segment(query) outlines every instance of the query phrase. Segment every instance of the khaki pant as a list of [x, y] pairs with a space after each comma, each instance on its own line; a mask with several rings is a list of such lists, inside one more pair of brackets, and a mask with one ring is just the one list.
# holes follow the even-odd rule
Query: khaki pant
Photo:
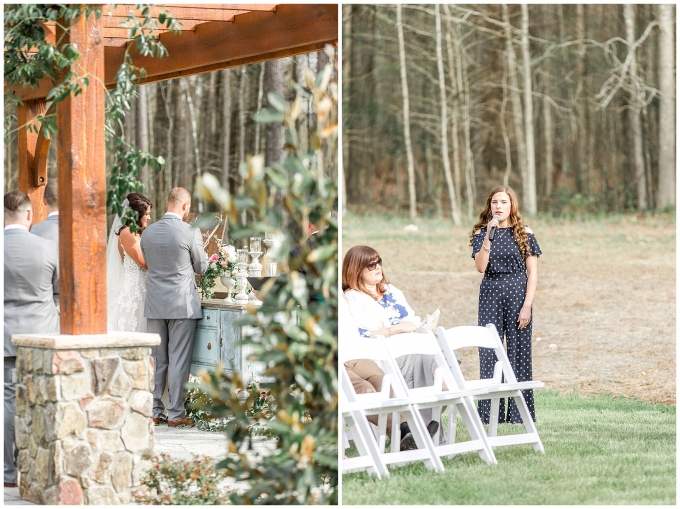
[[[366, 359], [348, 361], [345, 366], [356, 393], [360, 394], [380, 392], [382, 388], [382, 380], [385, 374], [374, 361]], [[387, 435], [391, 436], [392, 417], [389, 413], [387, 420]], [[372, 423], [377, 425], [379, 415], [370, 415], [366, 418]], [[405, 422], [404, 416], [400, 413], [400, 423]], [[394, 397], [393, 390], [389, 396]]]

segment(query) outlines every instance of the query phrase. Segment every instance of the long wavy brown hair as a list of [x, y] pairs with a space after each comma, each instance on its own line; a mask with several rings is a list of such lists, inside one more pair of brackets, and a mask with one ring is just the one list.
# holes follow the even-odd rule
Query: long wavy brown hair
[[[143, 231], [142, 222], [143, 215], [146, 215], [147, 208], [151, 208], [153, 203], [145, 196], [139, 193], [134, 192], [128, 194], [126, 197], [129, 203], [129, 207], [138, 213], [138, 217], [136, 224], [140, 230], [140, 236]], [[123, 229], [131, 225], [132, 221], [128, 219], [125, 224], [120, 227], [116, 233], [119, 236]]]
[[520, 252], [524, 258], [528, 257], [531, 253], [528, 241], [525, 224], [519, 209], [517, 196], [513, 189], [508, 186], [496, 186], [490, 193], [487, 198], [484, 208], [479, 217], [478, 221], [473, 228], [470, 234], [470, 246], [473, 246], [473, 238], [476, 231], [486, 227], [493, 217], [491, 210], [491, 202], [494, 195], [498, 193], [503, 192], [509, 196], [511, 204], [510, 214], [508, 218], [509, 225], [513, 230], [513, 235], [519, 248]]
[[[343, 260], [342, 271], [342, 290], [345, 291], [349, 289], [353, 289], [364, 293], [369, 294], [363, 281], [362, 274], [364, 268], [370, 263], [380, 258], [379, 253], [374, 249], [368, 246], [361, 245], [355, 246], [348, 250]], [[376, 287], [377, 292], [382, 297], [385, 293], [388, 282], [383, 269], [383, 276], [381, 282]]]

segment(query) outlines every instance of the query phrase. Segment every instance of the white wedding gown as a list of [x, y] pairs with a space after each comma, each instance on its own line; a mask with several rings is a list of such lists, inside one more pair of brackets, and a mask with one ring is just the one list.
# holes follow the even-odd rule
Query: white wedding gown
[[123, 267], [123, 277], [120, 286], [118, 296], [108, 317], [108, 329], [113, 330], [133, 332], [147, 332], [147, 319], [143, 316], [146, 296], [147, 282], [147, 271], [141, 268], [124, 250]]

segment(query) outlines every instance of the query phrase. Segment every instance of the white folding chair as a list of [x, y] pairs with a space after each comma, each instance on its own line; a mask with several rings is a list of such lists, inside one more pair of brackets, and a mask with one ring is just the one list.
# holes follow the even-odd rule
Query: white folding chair
[[[469, 452], [477, 452], [482, 460], [490, 464], [496, 464], [497, 460], [489, 444], [482, 424], [471, 398], [487, 394], [486, 388], [472, 389], [460, 389], [456, 382], [434, 335], [430, 332], [425, 334], [417, 333], [404, 333], [385, 339], [385, 344], [395, 364], [397, 358], [406, 355], [419, 354], [433, 356], [436, 366], [433, 385], [428, 387], [408, 388], [404, 379], [399, 371], [399, 379], [405, 392], [417, 410], [433, 408], [433, 420], [439, 421], [442, 407], [447, 405], [450, 409], [449, 423], [446, 443], [439, 445], [439, 431], [433, 436], [435, 453], [440, 457]], [[455, 443], [456, 410], [460, 413], [471, 439], [468, 441]]]
[[[389, 452], [384, 452], [383, 440], [378, 440], [380, 457], [384, 464], [400, 464], [415, 461], [423, 461], [427, 468], [442, 472], [444, 468], [439, 457], [435, 453], [433, 445], [421, 416], [408, 399], [401, 383], [394, 383], [400, 375], [381, 339], [372, 338], [359, 340], [355, 338], [345, 340], [339, 350], [339, 369], [344, 390], [349, 399], [350, 408], [362, 410], [367, 415], [378, 415], [381, 436], [385, 431], [387, 415], [394, 413], [391, 438], [392, 445]], [[346, 362], [358, 359], [369, 359], [381, 362], [384, 375], [381, 392], [362, 394], [356, 393], [344, 366]], [[404, 415], [417, 446], [415, 450], [400, 451], [399, 446], [401, 437], [398, 414]], [[391, 388], [396, 398], [389, 398]], [[345, 412], [341, 405], [341, 412]]]
[[[494, 324], [489, 324], [485, 327], [475, 326], [461, 326], [446, 330], [442, 327], [438, 327], [436, 331], [438, 341], [459, 387], [470, 388], [485, 388], [489, 393], [485, 395], [475, 395], [473, 399], [491, 399], [491, 405], [488, 441], [492, 447], [522, 444], [532, 444], [534, 449], [541, 453], [545, 452], [537, 430], [521, 391], [544, 387], [544, 383], [539, 381], [518, 382]], [[455, 356], [455, 351], [467, 347], [480, 347], [493, 349], [498, 360], [495, 366], [493, 378], [487, 379], [469, 380], [465, 379]], [[526, 433], [501, 436], [497, 436], [499, 407], [501, 398], [513, 398], [522, 419]]]
[[[341, 427], [343, 434], [343, 441], [349, 446], [348, 434], [351, 433], [351, 439], [355, 444], [359, 456], [351, 458], [343, 458], [341, 465], [341, 472], [350, 472], [360, 470], [364, 470], [376, 475], [379, 479], [390, 476], [385, 464], [382, 460], [376, 439], [371, 429], [362, 405], [356, 402], [353, 394], [346, 391], [345, 387], [351, 384], [346, 370], [342, 364], [339, 369], [342, 380], [339, 397], [342, 418]], [[349, 432], [344, 432], [347, 427]]]

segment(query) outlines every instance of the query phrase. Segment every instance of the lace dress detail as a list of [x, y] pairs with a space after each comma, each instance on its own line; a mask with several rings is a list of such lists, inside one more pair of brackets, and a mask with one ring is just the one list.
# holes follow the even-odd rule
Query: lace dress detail
[[135, 332], [147, 332], [147, 320], [144, 316], [144, 309], [147, 287], [147, 271], [143, 269], [124, 251], [124, 258], [123, 263], [124, 273], [119, 294], [111, 314], [108, 318], [109, 330], [113, 330]]

